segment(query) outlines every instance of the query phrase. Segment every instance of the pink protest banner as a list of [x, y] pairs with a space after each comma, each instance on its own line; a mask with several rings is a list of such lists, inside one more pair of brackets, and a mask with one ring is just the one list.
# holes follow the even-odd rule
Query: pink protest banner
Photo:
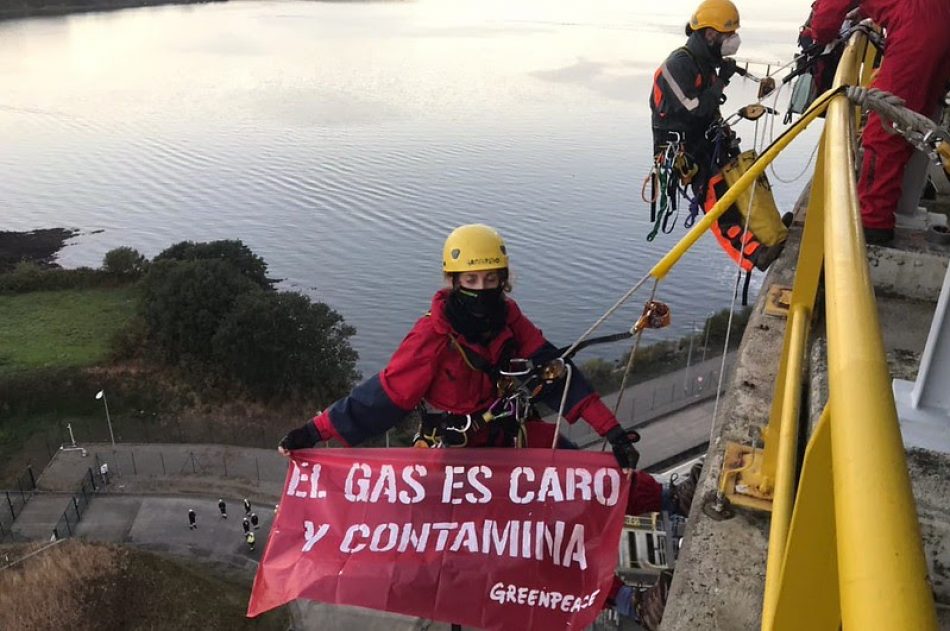
[[250, 618], [298, 598], [344, 605], [354, 605], [491, 630], [584, 629], [595, 620], [611, 587], [629, 484], [610, 454], [569, 450], [527, 449], [409, 449], [326, 449], [295, 452], [263, 558], [256, 575], [248, 609]]

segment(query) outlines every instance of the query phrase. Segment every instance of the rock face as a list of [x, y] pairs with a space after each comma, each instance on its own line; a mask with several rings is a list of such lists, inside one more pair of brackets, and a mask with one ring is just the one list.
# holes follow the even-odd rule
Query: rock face
[[67, 240], [77, 235], [78, 231], [62, 228], [51, 228], [24, 232], [12, 232], [0, 231], [0, 273], [11, 271], [20, 261], [29, 261], [45, 266], [53, 266], [56, 255], [65, 244]]

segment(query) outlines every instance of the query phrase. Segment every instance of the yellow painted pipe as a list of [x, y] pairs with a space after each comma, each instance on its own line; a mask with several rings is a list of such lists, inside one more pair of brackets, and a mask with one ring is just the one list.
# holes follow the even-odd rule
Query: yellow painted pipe
[[[834, 490], [842, 621], [844, 629], [866, 631], [904, 629], [923, 631], [936, 630], [936, 612], [929, 585], [913, 496], [885, 356], [874, 295], [868, 267], [856, 191], [851, 136], [850, 103], [841, 96], [832, 100], [826, 117], [825, 206], [825, 254], [826, 312]], [[857, 79], [857, 47], [848, 47], [837, 72], [836, 84]]]
[[710, 227], [764, 171], [767, 167], [787, 145], [826, 109], [825, 97], [830, 93], [826, 93], [814, 101], [810, 109], [795, 123], [761, 156], [749, 168], [726, 192], [708, 212], [674, 245], [650, 271], [649, 275], [660, 281], [689, 249]]
[[789, 340], [784, 388], [782, 394], [781, 423], [778, 437], [769, 437], [778, 441], [777, 458], [772, 506], [762, 620], [762, 630], [771, 629], [781, 586], [782, 567], [794, 503], [796, 462], [803, 368], [810, 317], [810, 310], [805, 304], [797, 303], [792, 305], [788, 316]]

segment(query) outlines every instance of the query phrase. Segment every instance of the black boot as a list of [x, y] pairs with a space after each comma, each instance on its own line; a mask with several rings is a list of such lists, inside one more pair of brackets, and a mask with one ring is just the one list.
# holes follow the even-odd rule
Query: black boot
[[635, 592], [633, 596], [633, 605], [642, 626], [649, 631], [657, 631], [661, 623], [673, 576], [672, 570], [662, 570], [655, 584], [645, 590]]
[[688, 516], [702, 470], [703, 465], [702, 461], [693, 464], [687, 477], [678, 483], [675, 477], [671, 480], [669, 492], [669, 499], [673, 512], [684, 517]]
[[894, 229], [888, 229], [866, 228], [863, 229], [866, 245], [886, 246], [889, 245], [893, 242], [895, 235]]

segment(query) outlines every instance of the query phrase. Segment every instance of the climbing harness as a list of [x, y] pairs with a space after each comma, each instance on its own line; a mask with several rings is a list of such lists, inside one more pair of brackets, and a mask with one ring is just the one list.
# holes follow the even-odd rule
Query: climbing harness
[[[674, 229], [678, 215], [678, 199], [681, 195], [689, 200], [686, 188], [699, 172], [699, 167], [686, 152], [683, 134], [672, 131], [668, 133], [668, 142], [664, 143], [655, 157], [650, 171], [644, 182], [641, 193], [642, 199], [650, 204], [650, 216], [653, 228], [646, 238], [651, 243], [660, 231], [668, 235]], [[650, 185], [650, 195], [647, 199], [646, 190]]]
[[[558, 422], [563, 415], [573, 370], [570, 360], [577, 352], [591, 345], [614, 342], [631, 337], [636, 332], [632, 329], [625, 332], [586, 339], [582, 343], [556, 350], [552, 359], [537, 364], [529, 359], [512, 357], [513, 344], [505, 347], [498, 365], [492, 365], [480, 355], [467, 352], [455, 336], [450, 336], [451, 342], [470, 369], [484, 372], [491, 378], [496, 388], [495, 399], [483, 410], [467, 414], [455, 414], [430, 408], [423, 403], [419, 410], [421, 422], [412, 442], [415, 447], [426, 448], [465, 447], [473, 435], [488, 427], [488, 444], [493, 446], [524, 447], [526, 443], [526, 423], [541, 419], [534, 404], [546, 389], [559, 382], [564, 382], [564, 389], [558, 412]], [[654, 302], [645, 307], [642, 319], [645, 328], [658, 328], [669, 324], [669, 308], [662, 303]]]

